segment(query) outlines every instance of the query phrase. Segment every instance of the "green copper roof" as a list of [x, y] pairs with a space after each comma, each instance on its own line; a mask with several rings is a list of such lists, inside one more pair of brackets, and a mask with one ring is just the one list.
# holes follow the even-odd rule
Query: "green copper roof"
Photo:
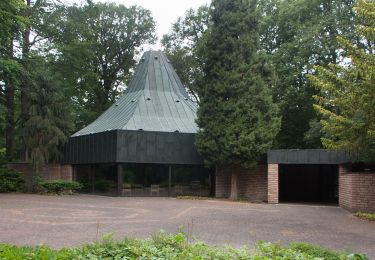
[[137, 67], [134, 75], [128, 87], [115, 103], [93, 122], [73, 135], [78, 136], [114, 130], [129, 130], [169, 132], [196, 133], [197, 129], [195, 122], [197, 105], [190, 99], [184, 87], [165, 54], [160, 51], [147, 51], [143, 55]]

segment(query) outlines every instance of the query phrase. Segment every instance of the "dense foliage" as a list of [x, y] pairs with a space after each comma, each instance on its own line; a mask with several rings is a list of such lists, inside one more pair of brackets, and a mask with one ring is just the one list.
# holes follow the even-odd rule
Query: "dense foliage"
[[328, 67], [320, 66], [316, 67], [317, 73], [310, 76], [312, 82], [319, 92], [315, 97], [316, 101], [315, 108], [322, 116], [321, 122], [323, 131], [325, 135], [322, 139], [324, 147], [331, 149], [348, 151], [356, 160], [369, 161], [375, 161], [375, 48], [375, 1], [359, 1], [355, 9], [358, 15], [360, 23], [357, 29], [359, 39], [361, 39], [360, 43], [355, 44], [347, 38], [339, 37], [338, 40], [343, 50], [345, 59], [351, 63], [347, 64], [339, 64], [331, 63]]
[[20, 173], [12, 169], [7, 168], [5, 164], [6, 162], [5, 149], [0, 149], [0, 193], [3, 192], [12, 192], [23, 191], [25, 187], [24, 182], [24, 180]]
[[[257, 50], [266, 52], [273, 72], [272, 91], [274, 101], [278, 103], [282, 118], [280, 131], [276, 138], [274, 148], [321, 148], [321, 134], [320, 115], [313, 110], [313, 96], [317, 91], [307, 79], [308, 73], [312, 70], [312, 66], [317, 64], [322, 65], [330, 63], [340, 63], [343, 58], [336, 36], [342, 35], [354, 41], [360, 41], [355, 34], [355, 14], [352, 8], [355, 2], [354, 0], [337, 1], [313, 0], [259, 0], [257, 6], [261, 15], [259, 22], [260, 45]], [[183, 80], [195, 92], [199, 87], [196, 79], [202, 76], [202, 68], [204, 61], [197, 51], [205, 42], [203, 36], [210, 24], [208, 7], [202, 7], [196, 10], [190, 10], [173, 25], [170, 32], [164, 36], [162, 43], [170, 59], [182, 76]]]
[[53, 69], [64, 77], [64, 83], [69, 86], [69, 95], [73, 97], [77, 115], [75, 121], [77, 129], [89, 123], [110, 106], [124, 88], [131, 75], [131, 71], [137, 63], [135, 59], [140, 47], [144, 44], [153, 43], [154, 37], [155, 24], [150, 11], [138, 6], [132, 6], [128, 7], [111, 3], [95, 3], [88, 1], [86, 5], [80, 6], [58, 6], [56, 10], [57, 16], [52, 22], [53, 28], [57, 33], [51, 35], [53, 43], [50, 47], [58, 52]]
[[4, 167], [0, 167], [0, 193], [3, 192], [19, 192], [24, 190], [25, 186], [24, 184], [24, 180], [20, 173], [12, 169], [11, 169]]
[[4, 244], [0, 244], [0, 259], [14, 259], [74, 259], [172, 259], [190, 260], [191, 259], [220, 259], [224, 260], [231, 259], [287, 259], [292, 260], [299, 259], [310, 260], [308, 259], [345, 260], [364, 260], [369, 259], [363, 255], [350, 255], [321, 248], [307, 244], [292, 244], [288, 247], [282, 247], [278, 244], [264, 243], [259, 243], [256, 250], [250, 250], [246, 248], [238, 249], [229, 246], [219, 247], [215, 247], [209, 246], [201, 242], [189, 243], [184, 234], [168, 235], [162, 233], [155, 236], [151, 239], [138, 240], [132, 239], [116, 242], [107, 235], [102, 243], [95, 243], [78, 248], [55, 250], [51, 249], [46, 246], [28, 247], [20, 247]]
[[75, 181], [55, 180], [51, 181], [43, 181], [38, 184], [43, 188], [45, 192], [59, 194], [65, 193], [69, 192], [68, 193], [72, 192], [77, 191], [81, 188], [81, 184]]
[[164, 51], [167, 55], [184, 85], [188, 90], [194, 100], [199, 103], [199, 98], [197, 92], [197, 82], [202, 76], [202, 61], [199, 53], [196, 48], [199, 41], [206, 31], [210, 23], [210, 6], [200, 6], [197, 10], [191, 9], [187, 10], [185, 17], [179, 17], [177, 21], [172, 24], [172, 29], [170, 33], [163, 36], [161, 42], [164, 47]]
[[354, 31], [355, 22], [353, 8], [355, 0], [281, 0], [260, 0], [260, 10], [264, 15], [261, 37], [262, 47], [271, 59], [276, 77], [273, 95], [280, 107], [282, 119], [281, 128], [276, 141], [277, 148], [321, 148], [319, 117], [313, 109], [313, 96], [316, 92], [306, 77], [311, 70], [313, 65], [324, 65], [330, 63], [339, 63], [343, 58], [336, 37], [342, 35], [355, 40]]
[[203, 71], [204, 75], [197, 90], [200, 100], [197, 123], [200, 129], [196, 136], [196, 144], [199, 151], [204, 157], [207, 163], [221, 166], [225, 166], [234, 164], [246, 167], [254, 166], [258, 161], [260, 156], [270, 148], [279, 128], [280, 122], [276, 105], [273, 103], [270, 89], [268, 85], [272, 75], [266, 60], [259, 51], [259, 23], [260, 15], [256, 7], [256, 1], [226, 1], [212, 1], [211, 24], [204, 38], [205, 44], [201, 46], [200, 51], [204, 61]]
[[[20, 131], [25, 143], [29, 150], [32, 162], [38, 172], [41, 166], [51, 160], [57, 161], [61, 156], [59, 148], [68, 138], [72, 125], [71, 103], [65, 98], [62, 89], [61, 83], [48, 73], [47, 69], [42, 76], [42, 73], [37, 73], [30, 85], [28, 95], [29, 110], [27, 114], [27, 118], [24, 123], [24, 127]], [[33, 69], [37, 71], [37, 64]]]
[[44, 163], [58, 161], [58, 149], [72, 132], [88, 124], [108, 107], [117, 97], [120, 91], [125, 87], [135, 65], [135, 60], [143, 45], [154, 42], [154, 22], [150, 11], [137, 6], [128, 6], [87, 1], [79, 5], [69, 5], [53, 0], [40, 0], [32, 1], [11, 0], [0, 2], [0, 147], [5, 146], [9, 159], [32, 162], [37, 169]]

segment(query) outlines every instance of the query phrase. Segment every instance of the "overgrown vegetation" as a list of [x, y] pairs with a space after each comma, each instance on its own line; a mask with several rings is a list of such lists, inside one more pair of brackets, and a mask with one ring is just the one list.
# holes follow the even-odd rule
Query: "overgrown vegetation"
[[94, 243], [78, 248], [54, 250], [46, 246], [28, 247], [19, 247], [12, 245], [0, 244], [0, 259], [7, 259], [80, 259], [174, 259], [185, 260], [196, 259], [220, 259], [224, 260], [231, 259], [288, 259], [292, 260], [299, 259], [310, 260], [308, 259], [343, 260], [363, 260], [368, 259], [365, 255], [353, 254], [348, 255], [346, 253], [333, 251], [307, 244], [292, 244], [286, 247], [282, 247], [278, 244], [265, 243], [260, 242], [254, 251], [246, 248], [237, 249], [229, 246], [213, 247], [201, 242], [189, 243], [187, 237], [181, 233], [174, 235], [170, 235], [161, 233], [149, 239], [128, 239], [118, 242], [112, 240], [110, 236], [106, 236], [101, 243]]
[[358, 213], [353, 214], [357, 217], [368, 220], [373, 221], [375, 221], [375, 213], [370, 213], [360, 212], [356, 212]]
[[64, 194], [68, 193], [68, 194], [72, 193], [81, 189], [81, 184], [75, 181], [55, 180], [51, 181], [43, 181], [39, 184], [44, 190], [44, 192], [51, 193], [60, 194]]
[[0, 192], [16, 192], [23, 191], [25, 187], [24, 184], [24, 180], [20, 173], [12, 169], [9, 169], [4, 167], [0, 167]]
[[25, 187], [24, 182], [24, 180], [21, 174], [14, 170], [6, 167], [5, 162], [6, 164], [6, 160], [5, 149], [0, 149], [0, 193], [3, 192], [12, 192], [23, 191]]

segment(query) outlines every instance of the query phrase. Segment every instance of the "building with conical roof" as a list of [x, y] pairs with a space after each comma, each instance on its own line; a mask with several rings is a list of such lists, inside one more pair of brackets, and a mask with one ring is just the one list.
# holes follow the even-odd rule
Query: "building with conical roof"
[[274, 203], [295, 201], [336, 204], [352, 211], [375, 212], [375, 194], [368, 184], [375, 181], [375, 168], [374, 164], [352, 163], [347, 153], [317, 149], [270, 150], [265, 158], [254, 168], [246, 169], [233, 165], [217, 168], [215, 173], [203, 167], [203, 160], [198, 153], [194, 144], [194, 136], [197, 131], [195, 121], [197, 106], [189, 97], [167, 58], [162, 52], [150, 51], [144, 54], [128, 87], [120, 98], [96, 120], [72, 136], [65, 148], [65, 164], [72, 164], [74, 179], [82, 183], [87, 191], [132, 196], [156, 196], [193, 195], [205, 196], [210, 194], [216, 197], [228, 198], [232, 190], [236, 190], [239, 197], [255, 201], [264, 201]]
[[[134, 185], [150, 188], [154, 184], [155, 192], [160, 194], [160, 181], [168, 184], [168, 194], [171, 194], [171, 186], [175, 186], [172, 174], [173, 169], [182, 172], [180, 177], [184, 175], [179, 184], [183, 185], [210, 186], [209, 176], [203, 166], [203, 162], [194, 145], [194, 136], [197, 131], [197, 126], [195, 122], [197, 106], [190, 98], [165, 54], [159, 51], [147, 51], [143, 55], [127, 88], [117, 101], [93, 122], [71, 136], [68, 143], [65, 147], [64, 163], [73, 165], [75, 175], [77, 180], [83, 179], [89, 185], [88, 190], [95, 191], [95, 184], [98, 180], [99, 173], [102, 186], [107, 179], [118, 183], [116, 187], [118, 193], [122, 193], [124, 185], [130, 189]], [[196, 172], [202, 172], [203, 176], [196, 176]], [[152, 175], [159, 175], [165, 177], [156, 178]], [[192, 176], [188, 176], [188, 172], [195, 172]], [[127, 170], [131, 172], [126, 175]]]

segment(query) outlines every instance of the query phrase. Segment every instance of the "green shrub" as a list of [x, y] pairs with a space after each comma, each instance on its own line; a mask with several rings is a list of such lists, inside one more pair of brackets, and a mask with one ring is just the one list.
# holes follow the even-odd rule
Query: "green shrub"
[[13, 192], [22, 191], [25, 189], [25, 185], [24, 180], [21, 174], [18, 172], [12, 169], [6, 167], [7, 161], [8, 163], [8, 159], [6, 156], [6, 152], [5, 148], [0, 148], [0, 193], [3, 192]]
[[357, 217], [368, 220], [373, 221], [375, 221], [375, 213], [371, 213], [357, 212], [358, 213], [353, 214]]
[[16, 171], [15, 170], [4, 167], [0, 167], [0, 192], [15, 192], [22, 191], [25, 189], [25, 185], [24, 180], [21, 174]]
[[61, 194], [62, 193], [73, 192], [78, 190], [81, 188], [81, 184], [75, 181], [55, 180], [51, 181], [46, 181], [40, 182], [40, 185], [46, 192], [51, 193]]
[[286, 259], [293, 260], [298, 259], [305, 260], [322, 259], [363, 260], [368, 259], [364, 256], [356, 255], [347, 255], [340, 253], [305, 244], [294, 244], [288, 247], [282, 247], [278, 244], [266, 243], [260, 243], [255, 251], [244, 248], [237, 249], [229, 246], [209, 246], [202, 242], [188, 243], [185, 235], [181, 233], [174, 235], [170, 235], [161, 233], [149, 239], [129, 239], [117, 242], [112, 240], [110, 236], [106, 236], [102, 243], [92, 243], [79, 248], [75, 248], [55, 250], [49, 248], [45, 246], [27, 247], [19, 247], [11, 245], [0, 244], [0, 259], [58, 259], [62, 260], [67, 259], [177, 259], [181, 260], [200, 259], [220, 259], [224, 260], [231, 259], [260, 259]]

